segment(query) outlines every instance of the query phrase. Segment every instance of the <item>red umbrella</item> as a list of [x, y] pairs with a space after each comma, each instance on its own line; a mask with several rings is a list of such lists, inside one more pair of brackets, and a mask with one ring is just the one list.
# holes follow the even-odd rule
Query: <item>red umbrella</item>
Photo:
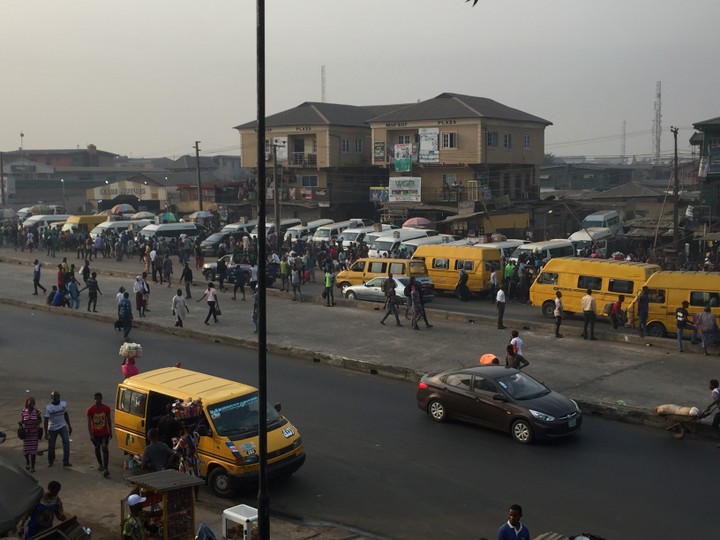
[[425, 227], [431, 224], [432, 222], [426, 218], [420, 217], [413, 217], [405, 221], [402, 225], [404, 227]]

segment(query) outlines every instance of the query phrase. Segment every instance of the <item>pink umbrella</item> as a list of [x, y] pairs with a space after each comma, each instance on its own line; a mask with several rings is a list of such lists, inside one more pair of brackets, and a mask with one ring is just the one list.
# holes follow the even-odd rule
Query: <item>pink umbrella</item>
[[115, 215], [126, 214], [126, 213], [135, 214], [136, 212], [132, 205], [128, 204], [119, 204], [112, 206], [111, 213]]
[[405, 221], [402, 225], [404, 227], [425, 227], [431, 224], [432, 222], [426, 218], [420, 217], [413, 217]]

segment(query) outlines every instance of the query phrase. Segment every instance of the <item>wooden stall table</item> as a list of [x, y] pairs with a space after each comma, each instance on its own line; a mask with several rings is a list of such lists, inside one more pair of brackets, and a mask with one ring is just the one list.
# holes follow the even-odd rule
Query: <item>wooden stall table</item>
[[[203, 485], [205, 480], [171, 469], [126, 478], [126, 481], [137, 486], [128, 496], [135, 493], [147, 499], [143, 504], [142, 510], [147, 515], [146, 524], [157, 526], [158, 531], [157, 535], [148, 535], [148, 538], [160, 538], [164, 540], [195, 540], [195, 501], [194, 492], [195, 486]], [[127, 497], [121, 501], [121, 524], [128, 514]]]

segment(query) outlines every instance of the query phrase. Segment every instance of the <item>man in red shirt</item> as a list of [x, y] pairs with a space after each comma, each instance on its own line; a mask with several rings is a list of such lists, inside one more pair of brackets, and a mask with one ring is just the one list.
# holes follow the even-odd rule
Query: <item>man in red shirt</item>
[[108, 465], [109, 459], [109, 441], [112, 436], [112, 428], [111, 411], [109, 407], [102, 402], [102, 394], [98, 392], [94, 394], [95, 403], [89, 407], [86, 414], [88, 422], [88, 429], [91, 440], [95, 448], [95, 455], [99, 465], [98, 470], [103, 472], [103, 476], [108, 477], [109, 475]]

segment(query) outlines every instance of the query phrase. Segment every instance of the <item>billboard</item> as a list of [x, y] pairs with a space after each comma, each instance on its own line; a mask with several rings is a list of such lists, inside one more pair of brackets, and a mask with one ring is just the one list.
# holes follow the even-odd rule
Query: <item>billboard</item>
[[388, 202], [421, 202], [421, 177], [389, 177]]
[[419, 128], [419, 163], [439, 163], [439, 128]]
[[396, 172], [410, 172], [412, 168], [412, 144], [396, 144], [394, 147], [394, 167]]

